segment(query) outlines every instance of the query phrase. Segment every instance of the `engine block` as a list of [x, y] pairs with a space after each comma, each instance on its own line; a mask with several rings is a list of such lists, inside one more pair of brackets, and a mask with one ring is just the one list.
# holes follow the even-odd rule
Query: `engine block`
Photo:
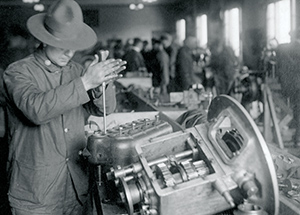
[[89, 137], [87, 149], [89, 161], [94, 164], [109, 167], [104, 169], [107, 182], [113, 182], [119, 201], [129, 214], [166, 215], [189, 214], [194, 215], [223, 214], [230, 214], [241, 215], [245, 214], [272, 215], [277, 215], [279, 208], [279, 198], [276, 174], [272, 159], [266, 144], [259, 130], [249, 115], [240, 104], [229, 96], [218, 96], [211, 103], [208, 112], [207, 122], [185, 130], [173, 132], [169, 124], [158, 119], [148, 120], [149, 124], [145, 126], [145, 121], [140, 120], [141, 125], [135, 132], [133, 136], [131, 129], [124, 133], [120, 133], [118, 129], [105, 135], [96, 134]]

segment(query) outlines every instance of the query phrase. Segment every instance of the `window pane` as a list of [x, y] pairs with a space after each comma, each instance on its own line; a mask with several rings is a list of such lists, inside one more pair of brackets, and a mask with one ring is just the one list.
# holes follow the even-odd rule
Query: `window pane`
[[277, 25], [276, 32], [276, 37], [279, 43], [289, 43], [290, 41], [290, 35], [289, 35], [291, 28], [291, 17], [290, 2], [289, 0], [285, 0], [276, 3], [276, 14], [278, 15], [278, 19], [276, 21], [276, 27]]
[[269, 41], [275, 38], [275, 5], [276, 4], [272, 3], [268, 5], [267, 12], [267, 37], [268, 41]]
[[290, 36], [291, 28], [291, 7], [290, 0], [282, 0], [277, 2], [269, 4], [267, 10], [267, 40], [269, 41], [275, 38], [278, 42], [280, 44], [285, 43], [289, 43], [291, 40]]
[[176, 23], [176, 31], [178, 39], [180, 43], [183, 43], [184, 39], [185, 41], [186, 35], [186, 21], [183, 19], [179, 20]]
[[198, 40], [198, 45], [201, 47], [205, 48], [207, 45], [207, 40], [208, 42], [207, 35], [207, 15], [201, 15], [196, 18], [196, 36]]
[[239, 56], [240, 52], [240, 19], [239, 10], [238, 8], [234, 8], [230, 10], [226, 10], [224, 14], [225, 22], [225, 38], [226, 44], [232, 47], [236, 56]]

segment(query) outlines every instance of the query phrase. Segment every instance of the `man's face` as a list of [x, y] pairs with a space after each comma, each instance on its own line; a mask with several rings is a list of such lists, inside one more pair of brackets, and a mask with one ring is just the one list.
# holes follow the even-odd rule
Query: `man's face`
[[47, 45], [45, 48], [45, 51], [47, 56], [51, 62], [59, 66], [66, 66], [71, 59], [74, 55], [75, 54], [75, 50], [64, 49], [51, 46]]

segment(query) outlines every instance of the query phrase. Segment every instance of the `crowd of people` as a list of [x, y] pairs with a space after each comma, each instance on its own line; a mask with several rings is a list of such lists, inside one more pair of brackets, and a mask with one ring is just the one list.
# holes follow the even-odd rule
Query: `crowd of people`
[[152, 84], [155, 92], [159, 94], [166, 95], [172, 92], [181, 92], [189, 89], [195, 84], [201, 84], [206, 88], [216, 87], [216, 94], [227, 93], [226, 86], [229, 86], [228, 82], [232, 81], [236, 71], [238, 60], [235, 56], [232, 50], [221, 41], [213, 42], [211, 46], [211, 52], [209, 48], [205, 49], [199, 47], [196, 37], [192, 36], [188, 36], [183, 42], [183, 44], [179, 44], [176, 39], [170, 33], [163, 33], [160, 37], [151, 39], [151, 43], [138, 37], [128, 39], [125, 44], [121, 39], [109, 39], [105, 45], [100, 42], [92, 49], [79, 53], [78, 57], [73, 58], [86, 67], [92, 61], [93, 57], [99, 50], [104, 49], [109, 50], [109, 58], [121, 58], [127, 62], [126, 70], [122, 72], [123, 76], [129, 77], [138, 76], [148, 76], [152, 77]]
[[[99, 54], [99, 50], [109, 50], [108, 59], [122, 59], [128, 62], [125, 70], [120, 73], [125, 77], [140, 76], [148, 76], [152, 77], [152, 85], [156, 93], [165, 95], [171, 92], [181, 92], [188, 89], [194, 84], [201, 84], [208, 89], [215, 87], [217, 94], [226, 94], [228, 89], [225, 86], [229, 86], [236, 72], [238, 61], [230, 47], [224, 45], [223, 41], [212, 41], [210, 45], [206, 49], [198, 47], [196, 38], [192, 36], [188, 36], [180, 45], [175, 37], [168, 33], [163, 33], [160, 37], [152, 38], [150, 42], [139, 37], [130, 38], [125, 41], [118, 38], [110, 38], [104, 43], [100, 40], [91, 48], [81, 51], [77, 51], [73, 57], [74, 61], [79, 63], [86, 69], [93, 60], [95, 54]], [[6, 41], [6, 55], [1, 57], [0, 69], [2, 73], [9, 64], [33, 52], [38, 44], [36, 39], [31, 37], [27, 31], [19, 26], [13, 26], [13, 32], [9, 31], [4, 41]]]

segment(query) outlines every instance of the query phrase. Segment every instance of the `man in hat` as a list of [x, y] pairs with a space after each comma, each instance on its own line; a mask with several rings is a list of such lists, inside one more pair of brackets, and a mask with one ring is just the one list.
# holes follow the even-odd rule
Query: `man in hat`
[[[83, 22], [81, 7], [73, 0], [58, 0], [51, 5], [47, 13], [43, 13], [32, 16], [27, 22], [27, 26], [32, 35], [42, 42], [39, 48], [31, 55], [10, 65], [4, 73], [5, 98], [7, 103], [9, 128], [8, 134], [9, 144], [8, 175], [10, 180], [8, 197], [13, 214], [20, 215], [51, 214], [55, 215], [64, 214], [87, 214], [83, 206], [85, 204], [88, 191], [88, 181], [86, 164], [78, 152], [86, 146], [84, 127], [88, 114], [94, 114], [99, 116], [103, 115], [102, 93], [99, 89], [104, 82], [108, 83], [116, 77], [118, 73], [125, 69], [125, 61], [111, 59], [98, 62], [99, 58], [97, 54], [91, 65], [85, 69], [71, 60], [75, 52], [93, 46], [97, 40], [95, 32]], [[111, 84], [107, 84], [105, 91], [106, 95], [106, 107], [107, 113], [113, 112], [116, 104], [115, 96]]]
[[176, 74], [174, 79], [175, 81], [176, 91], [183, 92], [181, 91], [189, 90], [193, 84], [197, 83], [201, 83], [200, 82], [199, 78], [196, 77], [194, 69], [193, 56], [193, 51], [197, 46], [197, 39], [193, 36], [189, 36], [184, 40], [184, 44], [178, 51], [178, 53], [176, 59]]

